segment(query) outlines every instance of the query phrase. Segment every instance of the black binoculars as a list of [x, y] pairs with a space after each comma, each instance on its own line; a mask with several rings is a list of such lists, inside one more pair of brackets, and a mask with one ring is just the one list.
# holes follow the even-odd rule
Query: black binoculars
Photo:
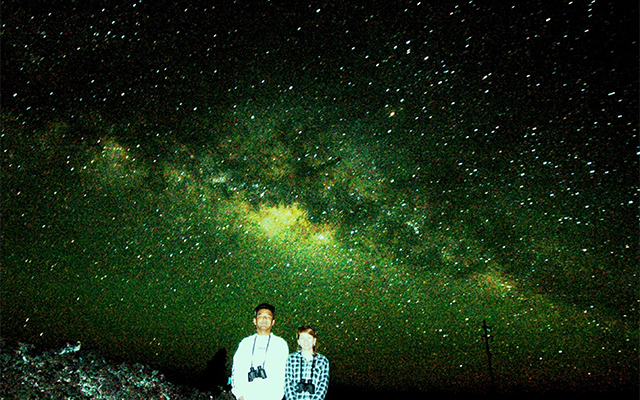
[[268, 377], [267, 376], [266, 372], [263, 368], [263, 367], [258, 365], [257, 370], [252, 367], [251, 367], [249, 372], [248, 373], [248, 381], [251, 382], [255, 379], [260, 378], [264, 379]]
[[311, 380], [302, 380], [297, 384], [296, 391], [298, 393], [307, 392], [311, 394], [315, 394], [315, 388]]

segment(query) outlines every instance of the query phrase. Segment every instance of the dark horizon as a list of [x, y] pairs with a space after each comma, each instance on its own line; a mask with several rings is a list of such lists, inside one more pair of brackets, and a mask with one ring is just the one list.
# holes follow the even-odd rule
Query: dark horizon
[[252, 308], [265, 300], [277, 306], [275, 331], [294, 350], [296, 327], [311, 323], [318, 332], [319, 351], [330, 359], [332, 386], [448, 393], [486, 392], [490, 384], [483, 325], [490, 325], [492, 370], [500, 393], [633, 391], [639, 385], [638, 344], [638, 4], [609, 1], [536, 1], [523, 4], [465, 1], [308, 2], [293, 5], [278, 0], [220, 1], [195, 0], [162, 5], [120, 1], [104, 6], [72, 1], [2, 4], [2, 97], [1, 286], [2, 336], [50, 348], [78, 341], [110, 358], [140, 362], [162, 370], [198, 374], [219, 349], [227, 348], [229, 361], [241, 339], [253, 333]]
[[[374, 388], [373, 385], [359, 386], [344, 382], [340, 383], [330, 382], [326, 400], [360, 397], [374, 400], [400, 396], [407, 396], [418, 398], [461, 400], [465, 399], [488, 400], [513, 399], [515, 395], [521, 400], [537, 399], [541, 396], [561, 396], [565, 399], [579, 399], [586, 400], [613, 396], [617, 399], [637, 399], [638, 391], [636, 386], [576, 388], [568, 387], [511, 388], [504, 390], [510, 385], [502, 385], [496, 380], [492, 386], [488, 377], [484, 388], [431, 388]], [[229, 370], [221, 376], [216, 376], [220, 371], [191, 371], [166, 370], [161, 367], [156, 369], [148, 365], [140, 365], [135, 359], [113, 358], [103, 360], [111, 365], [110, 371], [121, 369], [121, 379], [130, 371], [132, 363], [139, 368], [153, 368], [146, 372], [161, 382], [167, 382], [178, 387], [193, 388], [185, 390], [193, 394], [192, 389], [196, 389], [199, 397], [205, 396], [219, 396], [225, 392], [229, 393], [230, 388], [226, 383]], [[46, 363], [60, 364], [60, 360], [55, 361], [47, 360], [46, 354], [62, 354], [62, 350], [78, 345], [68, 343], [64, 346], [42, 347], [25, 343], [9, 342], [2, 338], [2, 353], [13, 352], [27, 355], [40, 363], [39, 371], [44, 375], [55, 376], [53, 371], [47, 371]], [[88, 349], [84, 347], [80, 350], [72, 351], [66, 357], [78, 359], [71, 364], [76, 364], [83, 361], [88, 365], [77, 367], [88, 377], [104, 382], [110, 379], [104, 376], [92, 376], [93, 363], [101, 356], [99, 349]], [[9, 368], [21, 370], [19, 366], [9, 364], [7, 355], [2, 359], [3, 373]], [[8, 384], [16, 386], [13, 379], [0, 385], [0, 392], [9, 389]], [[35, 379], [26, 373], [25, 379]], [[128, 377], [130, 381], [141, 377]], [[132, 397], [139, 394], [131, 392]], [[156, 375], [153, 370], [161, 374]]]

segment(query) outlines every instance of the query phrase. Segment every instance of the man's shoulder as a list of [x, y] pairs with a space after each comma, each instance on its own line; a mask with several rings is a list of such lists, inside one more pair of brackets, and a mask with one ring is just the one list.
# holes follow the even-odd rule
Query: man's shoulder
[[242, 343], [253, 342], [254, 338], [257, 335], [255, 334], [248, 336], [244, 338], [240, 341], [240, 345], [244, 344]]
[[283, 338], [275, 334], [271, 333], [272, 339], [273, 340], [286, 341]]
[[272, 334], [272, 341], [276, 342], [277, 343], [286, 345], [288, 347], [286, 340], [282, 338], [281, 337], [274, 334]]

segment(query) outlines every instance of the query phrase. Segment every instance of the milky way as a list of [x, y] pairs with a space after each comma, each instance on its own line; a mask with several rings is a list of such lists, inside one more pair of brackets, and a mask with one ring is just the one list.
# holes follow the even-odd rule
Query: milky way
[[251, 309], [264, 300], [277, 305], [276, 330], [295, 349], [295, 327], [310, 322], [319, 332], [320, 351], [332, 361], [332, 383], [371, 387], [485, 391], [491, 389], [482, 324], [490, 325], [494, 383], [500, 391], [563, 389], [589, 392], [638, 387], [637, 189], [638, 185], [638, 5], [596, 1], [516, 2], [490, 6], [475, 2], [389, 1], [377, 4], [311, 2], [289, 7], [278, 1], [233, 2], [189, 1], [162, 8], [139, 2], [114, 2], [104, 7], [72, 3], [33, 8], [3, 5], [2, 39], [2, 303], [3, 337], [46, 345], [78, 340], [107, 354], [187, 373], [202, 369], [220, 347], [233, 352], [240, 339], [252, 332]]

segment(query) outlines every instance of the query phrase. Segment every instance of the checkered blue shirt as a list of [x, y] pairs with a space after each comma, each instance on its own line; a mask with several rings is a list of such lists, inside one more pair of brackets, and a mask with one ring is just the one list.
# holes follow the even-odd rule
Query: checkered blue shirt
[[[303, 356], [301, 351], [299, 350], [288, 356], [285, 372], [285, 394], [286, 400], [323, 400], [327, 392], [329, 380], [329, 362], [326, 357], [318, 353], [314, 355], [315, 362], [309, 361]], [[311, 368], [313, 364], [314, 369], [312, 382], [315, 388], [315, 393], [311, 394], [306, 391], [300, 393], [296, 392], [297, 385], [302, 379], [307, 380], [311, 379]], [[301, 362], [302, 364], [302, 376], [301, 373]]]

